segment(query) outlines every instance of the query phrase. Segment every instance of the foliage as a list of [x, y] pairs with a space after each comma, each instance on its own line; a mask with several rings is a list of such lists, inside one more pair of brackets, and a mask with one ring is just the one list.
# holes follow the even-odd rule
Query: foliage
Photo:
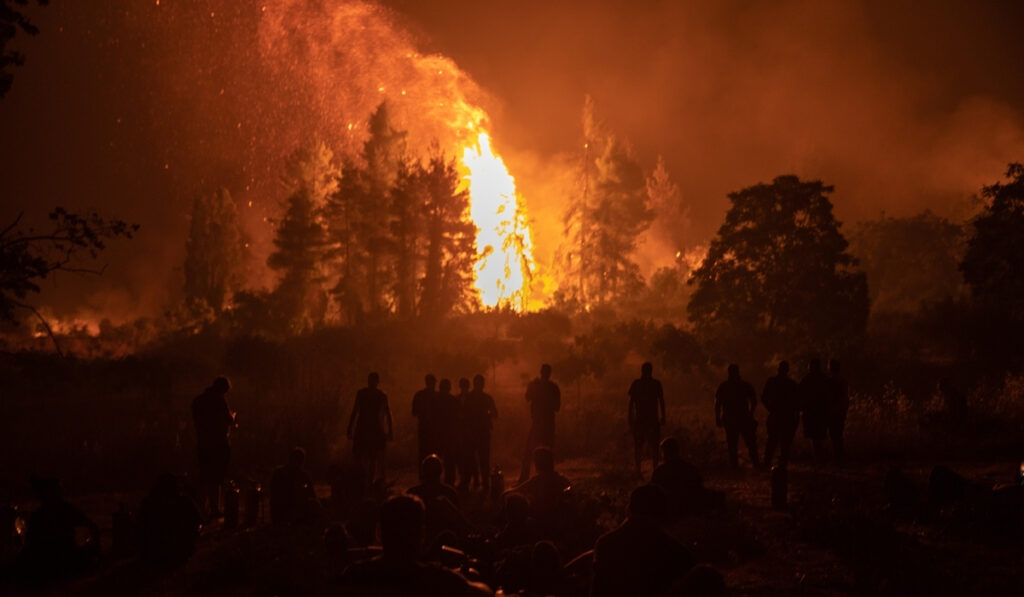
[[0, 231], [0, 321], [14, 322], [14, 311], [19, 308], [31, 311], [38, 317], [52, 338], [53, 334], [45, 319], [30, 305], [24, 302], [27, 297], [40, 291], [39, 282], [57, 271], [81, 273], [102, 274], [102, 269], [88, 268], [84, 262], [96, 259], [105, 248], [108, 241], [119, 238], [132, 238], [139, 226], [117, 219], [106, 219], [94, 212], [78, 215], [58, 206], [49, 215], [49, 227], [45, 230], [21, 227], [22, 214], [18, 215], [7, 227]]
[[987, 202], [986, 209], [973, 220], [974, 232], [968, 242], [967, 250], [960, 265], [965, 280], [979, 305], [1000, 317], [1007, 318], [1016, 323], [1024, 323], [1024, 164], [1014, 163], [1009, 165], [1006, 174], [1009, 181], [1005, 183], [999, 182], [982, 188], [982, 196]]
[[850, 250], [867, 276], [872, 314], [883, 312], [914, 312], [925, 303], [936, 303], [958, 295], [964, 282], [958, 268], [964, 245], [963, 227], [928, 211], [913, 216], [898, 218], [883, 216], [878, 219], [860, 222], [853, 226], [850, 236]]
[[761, 184], [728, 194], [732, 204], [703, 264], [694, 273], [690, 281], [698, 286], [689, 303], [689, 316], [699, 334], [721, 357], [738, 350], [749, 353], [742, 356], [760, 362], [774, 353], [793, 354], [797, 351], [833, 348], [864, 333], [868, 312], [867, 288], [864, 273], [854, 270], [855, 259], [846, 252], [847, 242], [840, 231], [827, 195], [834, 189], [818, 181], [802, 182], [795, 176], [779, 176], [770, 184]]
[[246, 245], [235, 205], [227, 189], [221, 188], [214, 194], [197, 198], [193, 204], [189, 234], [186, 244], [186, 256], [184, 266], [186, 300], [199, 301], [208, 305], [216, 313], [220, 313], [234, 292], [240, 288], [243, 281], [245, 250]]
[[[19, 30], [29, 35], [37, 35], [39, 31], [22, 12], [20, 7], [24, 7], [30, 4], [30, 0], [1, 0], [0, 5], [0, 100], [10, 91], [13, 81], [13, 75], [9, 72], [8, 68], [24, 65], [25, 57], [19, 52], [12, 50], [8, 50], [7, 45], [17, 34]], [[48, 0], [36, 0], [37, 5], [44, 6], [48, 4]]]
[[690, 235], [690, 206], [684, 203], [678, 186], [671, 180], [663, 158], [659, 154], [655, 168], [645, 181], [645, 185], [650, 208], [657, 217], [653, 222], [651, 228], [652, 234], [669, 242], [672, 250], [678, 253], [694, 243]]
[[322, 322], [326, 309], [326, 296], [321, 285], [324, 280], [321, 268], [326, 248], [326, 234], [320, 222], [316, 208], [307, 192], [298, 191], [288, 199], [286, 214], [277, 227], [274, 240], [276, 250], [269, 256], [267, 264], [272, 268], [283, 273], [275, 292], [283, 307], [283, 314], [293, 331], [305, 331]]

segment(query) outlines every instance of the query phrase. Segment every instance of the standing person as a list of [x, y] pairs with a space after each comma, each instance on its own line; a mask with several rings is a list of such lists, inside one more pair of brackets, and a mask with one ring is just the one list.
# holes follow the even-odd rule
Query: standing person
[[226, 395], [230, 389], [230, 381], [224, 376], [216, 378], [211, 385], [192, 401], [191, 408], [197, 435], [197, 453], [199, 468], [199, 478], [207, 511], [211, 517], [218, 517], [221, 513], [219, 509], [219, 492], [227, 474], [230, 458], [229, 434], [236, 415], [230, 410], [226, 401]]
[[728, 378], [719, 387], [716, 393], [715, 408], [716, 426], [725, 427], [730, 465], [734, 468], [738, 468], [737, 450], [739, 437], [742, 436], [748, 450], [751, 462], [755, 468], [759, 467], [756, 443], [756, 421], [753, 415], [756, 405], [756, 392], [751, 384], [741, 379], [738, 364], [730, 364], [728, 368]]
[[422, 462], [426, 457], [433, 453], [440, 453], [440, 448], [438, 444], [437, 421], [433, 415], [436, 407], [437, 395], [436, 386], [437, 380], [433, 374], [426, 374], [425, 379], [425, 387], [415, 393], [412, 402], [412, 416], [418, 420], [418, 449], [419, 455], [418, 462]]
[[641, 377], [633, 381], [629, 389], [628, 421], [634, 437], [636, 472], [638, 477], [642, 478], [642, 462], [644, 451], [648, 450], [652, 460], [652, 470], [658, 467], [659, 461], [660, 426], [665, 424], [666, 418], [662, 383], [653, 377], [653, 365], [646, 361], [641, 368]]
[[828, 384], [829, 390], [828, 413], [828, 432], [832, 443], [834, 459], [838, 462], [842, 462], [844, 455], [844, 443], [843, 436], [846, 418], [849, 407], [848, 386], [841, 373], [841, 366], [838, 360], [832, 359], [829, 363], [829, 375]]
[[379, 480], [383, 482], [385, 478], [385, 466], [382, 458], [386, 441], [393, 438], [392, 419], [386, 394], [378, 389], [380, 379], [378, 374], [374, 372], [368, 375], [368, 386], [358, 390], [346, 434], [353, 442], [353, 453], [356, 460], [362, 468], [366, 479], [370, 485], [378, 481], [377, 473], [380, 473]]
[[815, 358], [810, 361], [808, 372], [799, 384], [801, 407], [803, 414], [804, 436], [812, 440], [816, 459], [821, 460], [824, 456], [824, 442], [828, 432], [828, 410], [829, 384], [827, 379], [821, 370], [821, 364], [819, 359]]
[[473, 380], [473, 389], [464, 398], [462, 404], [463, 447], [466, 465], [469, 476], [476, 479], [478, 484], [486, 490], [490, 489], [490, 446], [493, 421], [499, 416], [493, 397], [484, 392], [485, 378], [478, 373]]
[[451, 393], [452, 385], [450, 379], [442, 379], [440, 383], [435, 412], [440, 451], [439, 453], [445, 465], [444, 479], [446, 484], [455, 485], [456, 479], [456, 472], [460, 462], [459, 403], [458, 398]]
[[768, 411], [767, 426], [768, 439], [767, 437], [764, 462], [766, 466], [771, 466], [776, 447], [780, 448], [779, 466], [785, 467], [788, 463], [791, 447], [799, 422], [800, 397], [798, 383], [789, 377], [789, 364], [786, 360], [779, 362], [777, 375], [766, 380], [762, 394], [762, 403]]
[[557, 384], [550, 380], [552, 370], [550, 364], [542, 364], [540, 372], [540, 377], [533, 380], [528, 384], [525, 398], [530, 403], [531, 415], [531, 427], [524, 455], [519, 482], [523, 483], [529, 478], [534, 449], [543, 446], [553, 450], [555, 430], [555, 413], [560, 410], [560, 390]]

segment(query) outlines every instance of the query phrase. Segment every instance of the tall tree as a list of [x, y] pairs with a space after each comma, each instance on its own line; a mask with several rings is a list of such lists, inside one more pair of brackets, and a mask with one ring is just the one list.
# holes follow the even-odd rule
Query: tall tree
[[235, 205], [228, 190], [222, 187], [213, 194], [196, 198], [193, 204], [189, 234], [186, 244], [186, 256], [184, 266], [186, 299], [203, 302], [219, 314], [235, 291], [239, 289], [243, 281], [245, 252], [245, 242]]
[[655, 168], [647, 178], [645, 183], [650, 208], [657, 216], [652, 225], [652, 233], [668, 242], [673, 252], [681, 252], [695, 243], [689, 234], [690, 224], [690, 207], [684, 203], [679, 187], [671, 179], [663, 158], [659, 154]]
[[745, 351], [747, 358], [767, 358], [775, 352], [793, 355], [797, 350], [830, 349], [862, 333], [867, 323], [868, 303], [865, 274], [855, 270], [856, 261], [849, 253], [828, 196], [834, 189], [817, 181], [802, 181], [793, 175], [777, 177], [771, 184], [759, 184], [727, 195], [732, 203], [702, 265], [693, 274], [690, 283], [698, 285], [687, 308], [697, 331], [720, 356], [728, 357]]
[[284, 216], [277, 226], [274, 239], [275, 251], [268, 257], [268, 266], [282, 273], [275, 295], [292, 331], [305, 331], [321, 323], [326, 313], [326, 293], [323, 286], [326, 279], [325, 257], [328, 249], [328, 238], [323, 219], [323, 212], [327, 198], [334, 194], [338, 187], [338, 172], [332, 161], [333, 153], [321, 142], [314, 142], [295, 151], [286, 162], [285, 186], [290, 192]]
[[470, 309], [478, 303], [478, 296], [473, 284], [476, 253], [475, 239], [477, 230], [469, 216], [469, 194], [462, 184], [454, 160], [448, 162], [441, 154], [435, 154], [420, 170], [418, 177], [425, 192], [423, 210], [426, 251], [423, 277], [421, 281], [420, 314], [426, 317], [440, 317], [452, 311]]

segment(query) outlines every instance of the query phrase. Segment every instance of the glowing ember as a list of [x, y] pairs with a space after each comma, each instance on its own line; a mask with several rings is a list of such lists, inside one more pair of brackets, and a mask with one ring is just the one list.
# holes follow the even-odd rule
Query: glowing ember
[[507, 305], [520, 310], [525, 308], [527, 287], [532, 259], [532, 249], [529, 230], [518, 204], [514, 180], [502, 160], [492, 151], [489, 134], [480, 131], [475, 142], [464, 149], [462, 161], [468, 172], [466, 178], [469, 183], [471, 202], [471, 218], [478, 227], [477, 246], [480, 255], [476, 268], [476, 285], [480, 292], [482, 302], [489, 307]]

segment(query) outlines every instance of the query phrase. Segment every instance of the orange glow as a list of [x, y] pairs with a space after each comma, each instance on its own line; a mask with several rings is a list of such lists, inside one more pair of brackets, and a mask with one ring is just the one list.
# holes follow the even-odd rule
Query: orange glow
[[532, 246], [529, 231], [518, 202], [514, 179], [508, 171], [502, 159], [494, 153], [488, 133], [480, 131], [475, 142], [464, 148], [462, 162], [468, 172], [465, 176], [468, 182], [471, 200], [471, 218], [478, 228], [477, 239], [478, 261], [476, 267], [476, 284], [485, 307], [508, 306], [521, 311], [527, 304], [528, 283], [532, 266]]

